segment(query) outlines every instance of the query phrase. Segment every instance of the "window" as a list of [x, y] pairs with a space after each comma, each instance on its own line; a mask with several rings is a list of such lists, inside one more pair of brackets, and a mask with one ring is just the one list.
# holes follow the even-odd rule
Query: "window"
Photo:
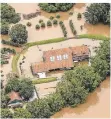
[[57, 58], [57, 60], [62, 60], [62, 56], [60, 55], [58, 55]]
[[55, 59], [54, 55], [53, 57], [52, 55], [50, 58], [50, 61], [54, 61]]
[[63, 57], [63, 59], [68, 59], [68, 55], [66, 54], [64, 54]]

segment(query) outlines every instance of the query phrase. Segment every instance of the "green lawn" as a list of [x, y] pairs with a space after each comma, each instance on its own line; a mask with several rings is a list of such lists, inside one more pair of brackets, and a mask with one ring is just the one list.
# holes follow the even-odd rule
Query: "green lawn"
[[86, 38], [98, 40], [110, 40], [110, 38], [102, 35], [98, 35], [86, 34], [81, 34], [83, 35], [78, 35], [78, 38], [82, 39], [80, 38]]
[[56, 77], [52, 77], [50, 78], [46, 78], [33, 80], [33, 84], [37, 84], [46, 83], [54, 81], [58, 80], [57, 79]]

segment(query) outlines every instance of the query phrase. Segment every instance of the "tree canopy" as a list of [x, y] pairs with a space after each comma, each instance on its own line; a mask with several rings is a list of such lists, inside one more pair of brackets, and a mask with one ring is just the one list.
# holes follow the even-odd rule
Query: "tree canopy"
[[102, 22], [104, 24], [109, 24], [110, 26], [110, 4], [108, 3], [95, 3], [91, 4], [91, 5], [87, 7], [86, 12], [84, 14], [85, 18], [88, 23], [95, 24]]
[[4, 21], [5, 20], [2, 20], [1, 25], [1, 34], [3, 35], [7, 35], [9, 30], [9, 23]]
[[7, 109], [1, 109], [1, 118], [13, 118], [13, 115], [10, 110], [6, 108]]
[[6, 21], [4, 22], [12, 23], [16, 23], [20, 21], [20, 17], [19, 14], [16, 13], [14, 8], [8, 4], [6, 3], [1, 3], [1, 19], [4, 20]]
[[69, 10], [73, 7], [74, 3], [39, 3], [40, 8], [45, 11], [51, 13], [59, 12], [60, 11], [64, 12]]
[[8, 93], [12, 91], [19, 92], [20, 96], [23, 98], [25, 99], [23, 100], [29, 100], [33, 95], [34, 91], [34, 87], [31, 80], [27, 78], [20, 79], [16, 78], [12, 79], [9, 79], [7, 83], [5, 88], [5, 92]]
[[21, 24], [17, 24], [13, 26], [12, 26], [10, 31], [9, 32], [10, 37], [12, 41], [13, 42], [19, 44], [23, 44], [27, 43], [28, 33], [26, 29], [26, 26]]

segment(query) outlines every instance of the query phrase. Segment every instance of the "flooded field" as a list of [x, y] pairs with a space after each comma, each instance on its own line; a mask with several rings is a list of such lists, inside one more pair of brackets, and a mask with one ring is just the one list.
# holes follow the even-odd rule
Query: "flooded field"
[[89, 95], [85, 103], [83, 104], [81, 104], [75, 108], [68, 107], [63, 109], [59, 112], [58, 112], [50, 118], [109, 118], [110, 116], [110, 77], [107, 77], [107, 79], [101, 83], [100, 87], [97, 88], [93, 93], [89, 94]]

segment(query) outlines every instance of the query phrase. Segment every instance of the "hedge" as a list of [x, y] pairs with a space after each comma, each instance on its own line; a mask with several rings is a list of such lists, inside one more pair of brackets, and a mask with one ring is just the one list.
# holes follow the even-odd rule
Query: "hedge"
[[29, 47], [36, 45], [39, 45], [51, 43], [55, 43], [60, 42], [65, 40], [65, 38], [63, 37], [59, 37], [61, 38], [56, 38], [52, 39], [39, 41], [30, 43], [28, 43], [24, 46]]
[[48, 83], [49, 82], [56, 81], [58, 79], [55, 77], [51, 77], [49, 78], [37, 79], [32, 81], [33, 83], [34, 84]]
[[88, 34], [81, 34], [83, 35], [78, 35], [78, 38], [86, 38], [98, 40], [110, 40], [110, 38], [102, 35], [98, 35]]

